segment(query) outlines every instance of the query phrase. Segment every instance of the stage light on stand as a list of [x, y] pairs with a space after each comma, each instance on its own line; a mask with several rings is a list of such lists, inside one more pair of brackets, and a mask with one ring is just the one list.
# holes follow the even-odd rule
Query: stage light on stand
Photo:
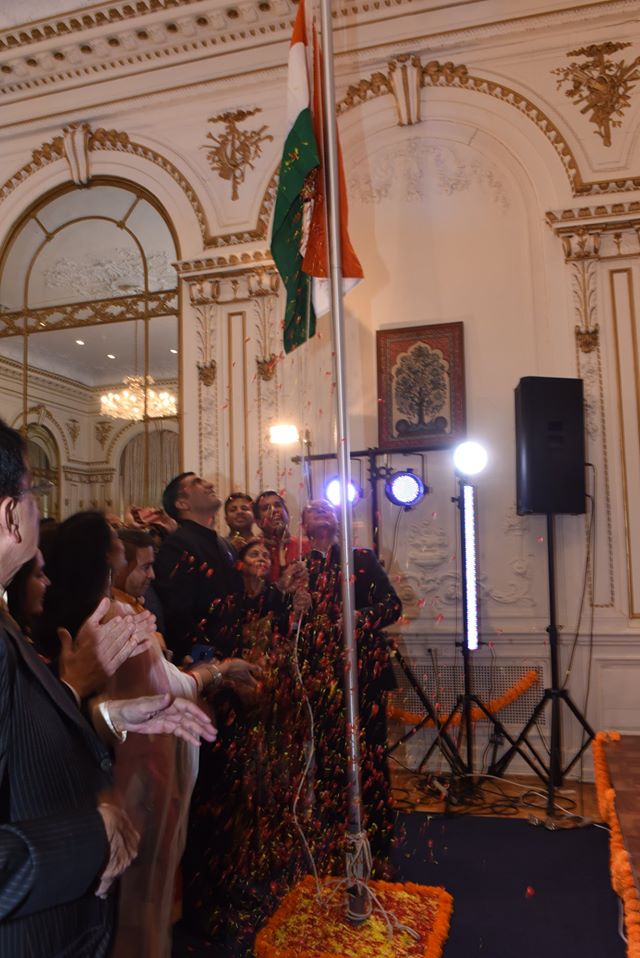
[[468, 481], [468, 477], [479, 475], [487, 465], [488, 457], [485, 448], [479, 443], [472, 441], [463, 442], [454, 450], [453, 459], [458, 477], [459, 491], [457, 502], [460, 511], [461, 535], [463, 610], [464, 648], [468, 651], [476, 651], [479, 646], [479, 605], [477, 555], [477, 487]]
[[300, 441], [299, 432], [297, 428], [294, 424], [280, 423], [270, 426], [269, 431], [269, 440], [271, 444], [278, 445], [289, 445], [296, 444]]
[[476, 475], [483, 471], [487, 464], [488, 458], [486, 450], [480, 443], [473, 441], [465, 441], [457, 446], [453, 454], [454, 465], [458, 474], [465, 476], [471, 476]]
[[460, 485], [460, 490], [462, 498], [461, 509], [461, 516], [463, 529], [464, 585], [464, 597], [463, 601], [465, 624], [465, 638], [468, 649], [474, 651], [478, 649], [479, 641], [479, 622], [476, 535], [477, 508], [476, 487], [461, 480]]
[[410, 469], [405, 471], [392, 473], [385, 482], [385, 494], [390, 502], [407, 510], [417, 505], [424, 497], [426, 489], [423, 480]]
[[[341, 495], [340, 482], [338, 477], [332, 477], [325, 485], [324, 491], [326, 499], [335, 507], [341, 506]], [[351, 505], [355, 506], [362, 496], [362, 490], [351, 480], [348, 481], [348, 500]]]

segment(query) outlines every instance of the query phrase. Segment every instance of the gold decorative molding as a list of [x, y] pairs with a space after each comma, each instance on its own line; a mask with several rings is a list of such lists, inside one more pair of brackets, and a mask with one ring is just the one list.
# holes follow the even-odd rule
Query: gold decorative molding
[[[443, 63], [433, 59], [422, 68], [421, 87], [449, 87], [483, 94], [506, 103], [535, 124], [553, 146], [563, 165], [574, 195], [599, 194], [626, 191], [640, 188], [640, 175], [600, 181], [584, 181], [573, 152], [557, 126], [538, 106], [521, 93], [501, 83], [470, 74], [464, 64], [455, 64], [450, 61]], [[337, 102], [337, 112], [341, 114], [369, 100], [392, 92], [390, 63], [387, 74], [377, 72], [370, 77], [348, 87], [346, 94]]]
[[[132, 141], [126, 132], [101, 128], [93, 131], [89, 128], [86, 132], [87, 151], [114, 151], [138, 156], [156, 165], [169, 175], [184, 193], [197, 219], [205, 248], [216, 248], [242, 244], [266, 239], [271, 211], [274, 205], [277, 182], [277, 170], [272, 176], [262, 198], [256, 228], [215, 235], [211, 234], [204, 210], [196, 191], [179, 169], [169, 160], [154, 149]], [[0, 187], [0, 204], [33, 174], [47, 165], [65, 158], [64, 134], [44, 143], [32, 153], [31, 160], [25, 164]]]
[[578, 325], [575, 326], [575, 333], [578, 349], [583, 353], [590, 353], [599, 348], [599, 325], [595, 324], [594, 328], [588, 329], [583, 329]]
[[215, 359], [211, 359], [206, 362], [197, 361], [197, 365], [199, 381], [203, 386], [208, 387], [213, 386], [216, 380], [217, 370], [217, 364]]
[[[42, 425], [45, 421], [55, 427], [56, 434], [61, 440], [65, 450], [66, 458], [70, 459], [70, 449], [65, 432], [60, 423], [57, 419], [42, 402], [28, 408], [27, 413], [27, 425], [34, 422], [38, 425]], [[18, 422], [22, 420], [22, 412], [17, 418]]]
[[99, 421], [95, 423], [95, 436], [102, 450], [104, 450], [106, 444], [115, 425], [111, 422], [105, 421]]
[[[12, 50], [58, 36], [65, 39], [74, 34], [111, 25], [119, 25], [160, 10], [173, 10], [177, 5], [176, 0], [134, 0], [112, 0], [110, 4], [97, 9], [95, 6], [67, 14], [57, 14], [55, 19], [44, 19], [23, 25], [18, 29], [5, 30], [0, 35], [0, 50]], [[179, 5], [184, 7], [198, 4], [202, 0], [178, 0]]]
[[560, 234], [566, 261], [591, 259], [598, 258], [600, 253], [601, 239], [601, 231], [596, 227], [589, 229], [581, 225], [574, 231]]
[[577, 105], [583, 105], [580, 112], [588, 115], [588, 119], [596, 128], [595, 132], [602, 140], [605, 147], [611, 147], [612, 129], [621, 127], [623, 112], [630, 107], [630, 94], [634, 86], [640, 79], [640, 56], [628, 64], [623, 60], [616, 62], [610, 58], [611, 54], [631, 46], [630, 42], [608, 42], [595, 44], [569, 51], [566, 56], [587, 58], [582, 62], [572, 62], [568, 66], [556, 68], [550, 72], [558, 77], [557, 87], [560, 91], [566, 83], [571, 85], [563, 92]]
[[73, 482], [81, 484], [111, 483], [114, 479], [116, 475], [116, 470], [107, 468], [83, 467], [63, 465], [63, 470], [64, 478], [69, 482]]
[[[612, 608], [615, 603], [613, 524], [604, 386], [604, 379], [597, 300], [599, 263], [602, 253], [602, 224], [567, 226], [556, 218], [550, 224], [561, 241], [565, 261], [570, 272], [576, 322], [574, 329], [575, 334], [577, 374], [584, 382], [585, 428], [587, 440], [592, 445], [588, 454], [589, 461], [598, 465], [594, 468], [594, 481], [597, 485], [596, 498], [604, 502], [604, 509], [600, 511], [606, 543], [606, 552], [602, 560], [606, 565], [606, 573], [598, 578], [608, 583], [601, 602], [596, 602], [594, 594], [590, 592], [591, 602], [595, 607]], [[589, 537], [593, 531], [588, 516], [585, 520], [585, 537]], [[590, 591], [593, 585], [593, 562], [598, 561], [595, 555], [590, 564]]]
[[239, 198], [239, 186], [244, 182], [247, 168], [254, 170], [253, 161], [262, 156], [262, 144], [273, 140], [273, 136], [264, 132], [269, 128], [265, 123], [257, 130], [240, 129], [237, 124], [261, 112], [261, 107], [249, 110], [228, 111], [209, 118], [208, 123], [223, 123], [225, 127], [223, 134], [215, 135], [210, 130], [207, 134], [207, 139], [211, 141], [212, 146], [206, 144], [208, 164], [223, 179], [231, 181], [231, 196], [233, 202]]
[[0, 312], [0, 338], [24, 334], [26, 325], [26, 332], [30, 335], [63, 328], [75, 328], [103, 323], [112, 323], [163, 316], [176, 315], [178, 311], [177, 289], [172, 289], [136, 295], [78, 302], [23, 310], [7, 311]]
[[582, 207], [548, 211], [545, 218], [548, 224], [553, 227], [559, 224], [563, 224], [574, 221], [595, 220], [605, 220], [610, 217], [618, 217], [636, 214], [640, 214], [640, 200], [604, 204], [600, 203]]
[[247, 280], [248, 292], [253, 303], [256, 316], [255, 328], [258, 351], [256, 358], [257, 377], [264, 382], [269, 382], [274, 378], [279, 357], [273, 349], [274, 333], [274, 326], [273, 317], [280, 286], [280, 277], [276, 270], [256, 270], [248, 274]]
[[80, 424], [78, 420], [74, 419], [68, 419], [66, 423], [67, 430], [71, 439], [72, 446], [74, 446], [80, 434]]
[[200, 273], [208, 274], [212, 271], [249, 265], [253, 263], [264, 263], [269, 266], [274, 266], [270, 250], [254, 250], [254, 251], [215, 257], [204, 257], [191, 260], [184, 260], [173, 264], [178, 274], [183, 278], [188, 274]]

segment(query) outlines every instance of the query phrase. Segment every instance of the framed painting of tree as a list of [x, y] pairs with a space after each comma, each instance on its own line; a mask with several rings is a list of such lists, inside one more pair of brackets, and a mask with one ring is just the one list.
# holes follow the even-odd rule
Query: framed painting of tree
[[376, 334], [378, 377], [379, 447], [386, 448], [438, 449], [449, 447], [464, 438], [466, 428], [464, 370], [463, 323], [449, 323], [378, 330]]

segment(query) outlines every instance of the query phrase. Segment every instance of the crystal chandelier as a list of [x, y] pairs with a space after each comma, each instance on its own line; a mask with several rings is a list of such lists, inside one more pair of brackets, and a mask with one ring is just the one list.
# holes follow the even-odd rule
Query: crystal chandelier
[[[145, 416], [145, 378], [134, 374], [123, 379], [123, 389], [101, 395], [100, 407], [101, 415], [117, 419], [123, 419], [133, 421], [142, 421]], [[148, 418], [170, 417], [177, 415], [177, 405], [175, 396], [171, 392], [164, 390], [159, 391], [153, 388], [155, 382], [152, 376], [146, 376], [146, 414]]]

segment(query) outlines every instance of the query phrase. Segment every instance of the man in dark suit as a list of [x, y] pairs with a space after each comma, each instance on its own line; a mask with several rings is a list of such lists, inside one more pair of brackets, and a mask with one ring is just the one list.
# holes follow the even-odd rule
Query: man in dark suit
[[[137, 836], [123, 811], [97, 798], [110, 782], [111, 761], [108, 752], [85, 719], [72, 694], [48, 669], [4, 609], [0, 609], [0, 955], [10, 958], [98, 958], [107, 954], [113, 926], [113, 903], [107, 889], [136, 855]], [[0, 582], [4, 588], [23, 564], [36, 553], [38, 532], [38, 512], [20, 435], [0, 421]]]
[[217, 658], [224, 658], [233, 646], [235, 619], [234, 597], [242, 591], [242, 578], [235, 566], [235, 559], [231, 547], [213, 530], [214, 520], [221, 503], [212, 484], [190, 472], [179, 475], [170, 482], [163, 494], [163, 505], [166, 512], [179, 523], [179, 528], [164, 540], [155, 562], [156, 588], [163, 605], [165, 616], [165, 638], [168, 648], [173, 651], [179, 665], [187, 655], [195, 660], [210, 657], [214, 651]]

